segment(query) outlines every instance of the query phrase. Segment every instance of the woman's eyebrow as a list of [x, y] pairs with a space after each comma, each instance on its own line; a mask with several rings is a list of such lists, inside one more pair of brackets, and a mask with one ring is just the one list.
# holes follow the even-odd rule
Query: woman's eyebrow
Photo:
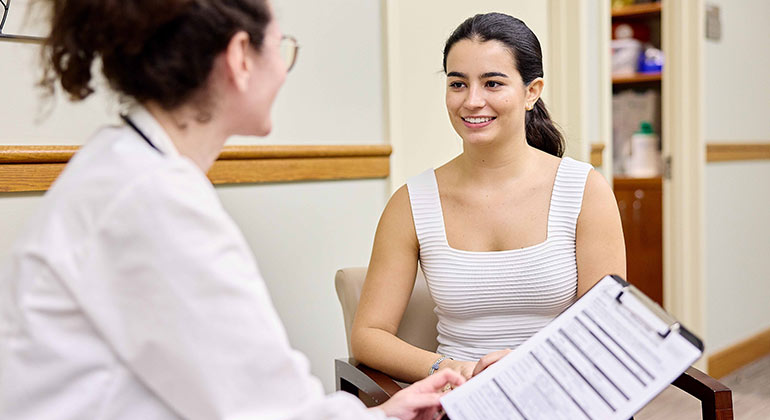
[[[480, 78], [484, 79], [487, 78], [499, 77], [504, 78], [509, 78], [506, 74], [499, 72], [487, 72], [482, 74]], [[469, 77], [464, 73], [454, 71], [447, 73], [447, 77], [454, 77], [463, 78], [467, 79]]]
[[488, 72], [481, 75], [481, 78], [490, 78], [495, 77], [508, 78], [508, 76], [506, 74], [498, 72]]

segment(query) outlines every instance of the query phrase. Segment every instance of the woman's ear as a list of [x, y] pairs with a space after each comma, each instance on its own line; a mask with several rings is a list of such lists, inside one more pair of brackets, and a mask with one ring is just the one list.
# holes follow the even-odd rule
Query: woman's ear
[[249, 80], [251, 76], [251, 71], [254, 64], [249, 54], [251, 46], [249, 35], [244, 31], [240, 31], [232, 36], [225, 51], [225, 60], [228, 77], [233, 83], [236, 89], [240, 91], [247, 91], [249, 84]]
[[526, 103], [528, 108], [533, 107], [541, 95], [544, 87], [544, 82], [543, 78], [539, 77], [531, 81], [526, 88]]

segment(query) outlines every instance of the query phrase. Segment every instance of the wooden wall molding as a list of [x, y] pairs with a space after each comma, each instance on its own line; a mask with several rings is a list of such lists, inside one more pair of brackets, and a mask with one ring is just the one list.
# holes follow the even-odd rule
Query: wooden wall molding
[[[385, 178], [389, 176], [391, 145], [329, 145], [325, 146], [226, 146], [207, 175], [213, 184], [228, 184], [353, 179]], [[79, 146], [0, 146], [0, 192], [23, 192], [47, 190], [76, 151]]]
[[603, 154], [605, 147], [605, 145], [601, 143], [592, 143], [590, 153], [590, 164], [596, 168], [601, 167], [603, 163]]
[[766, 330], [713, 354], [708, 357], [708, 374], [713, 377], [718, 379], [769, 354], [770, 354], [770, 329]]
[[[738, 161], [753, 160], [770, 160], [770, 142], [766, 143], [746, 143], [726, 142], [724, 143], [710, 143], [706, 145], [706, 162], [713, 162]], [[592, 143], [591, 148], [590, 163], [595, 167], [602, 167], [602, 154], [605, 147], [602, 143]]]
[[707, 162], [741, 161], [748, 160], [770, 160], [770, 143], [709, 143], [707, 146]]

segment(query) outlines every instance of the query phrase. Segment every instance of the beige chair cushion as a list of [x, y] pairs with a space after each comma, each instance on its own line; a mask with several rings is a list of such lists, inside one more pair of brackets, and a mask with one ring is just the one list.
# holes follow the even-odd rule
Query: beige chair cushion
[[[397, 336], [409, 343], [426, 350], [435, 351], [437, 347], [437, 318], [433, 311], [435, 305], [429, 293], [422, 271], [419, 269], [410, 300], [399, 327]], [[346, 332], [349, 353], [352, 357], [350, 342], [352, 325], [366, 274], [367, 267], [352, 267], [338, 270], [335, 277], [335, 286], [342, 308]]]

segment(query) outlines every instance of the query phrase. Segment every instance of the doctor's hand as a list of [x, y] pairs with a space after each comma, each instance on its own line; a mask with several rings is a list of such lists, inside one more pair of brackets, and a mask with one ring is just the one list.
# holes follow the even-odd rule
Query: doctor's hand
[[439, 399], [443, 394], [443, 389], [449, 385], [453, 387], [459, 386], [465, 382], [464, 377], [451, 369], [444, 369], [395, 393], [389, 400], [376, 408], [383, 410], [388, 417], [394, 417], [404, 420], [432, 420], [441, 409]]
[[492, 352], [482, 357], [475, 365], [472, 372], [472, 376], [475, 376], [491, 365], [495, 363], [512, 351], [509, 349], [505, 349], [493, 352]]

